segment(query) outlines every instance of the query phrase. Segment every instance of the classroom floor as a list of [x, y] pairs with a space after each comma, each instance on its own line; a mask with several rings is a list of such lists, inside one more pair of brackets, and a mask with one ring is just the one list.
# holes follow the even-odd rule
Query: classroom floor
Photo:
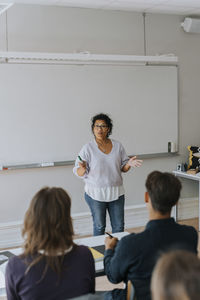
[[[102, 276], [100, 277], [96, 277], [96, 290], [99, 291], [104, 291], [111, 290], [115, 288], [122, 288], [124, 287], [123, 283], [115, 284], [113, 284], [108, 281], [106, 276]], [[187, 225], [194, 226], [198, 232], [198, 218], [194, 218], [196, 219], [190, 219], [178, 221], [178, 223]], [[145, 228], [143, 227], [139, 227], [135, 228], [129, 229], [127, 231], [131, 233], [131, 232], [135, 232], [136, 233], [140, 232]], [[200, 258], [200, 231], [199, 233], [198, 251]]]

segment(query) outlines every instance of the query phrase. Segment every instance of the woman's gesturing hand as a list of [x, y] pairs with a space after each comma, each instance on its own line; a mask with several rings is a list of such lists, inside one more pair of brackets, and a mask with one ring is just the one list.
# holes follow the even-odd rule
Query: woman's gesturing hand
[[136, 167], [140, 167], [142, 164], [143, 160], [140, 160], [136, 159], [136, 156], [134, 156], [130, 158], [128, 162], [128, 165], [135, 168]]

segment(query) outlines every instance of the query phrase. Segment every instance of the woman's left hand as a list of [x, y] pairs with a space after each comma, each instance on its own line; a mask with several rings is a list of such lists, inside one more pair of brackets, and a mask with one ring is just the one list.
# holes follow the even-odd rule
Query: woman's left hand
[[135, 168], [136, 167], [140, 167], [142, 164], [143, 160], [140, 160], [136, 159], [136, 156], [134, 156], [130, 158], [128, 162], [128, 165]]

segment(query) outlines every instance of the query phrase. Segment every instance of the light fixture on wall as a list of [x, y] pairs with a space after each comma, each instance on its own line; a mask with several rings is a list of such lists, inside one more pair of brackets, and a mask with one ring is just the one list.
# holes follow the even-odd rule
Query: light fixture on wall
[[183, 26], [184, 31], [190, 33], [188, 32], [195, 33], [200, 33], [200, 19], [187, 17], [183, 20], [185, 21], [181, 23], [182, 28]]
[[178, 58], [173, 55], [163, 55], [147, 56], [125, 55], [96, 54], [92, 54], [88, 52], [86, 53], [50, 53], [28, 52], [8, 52], [0, 52], [0, 63], [26, 63], [31, 64], [35, 63], [48, 64], [103, 64], [134, 65], [157, 64], [178, 64]]

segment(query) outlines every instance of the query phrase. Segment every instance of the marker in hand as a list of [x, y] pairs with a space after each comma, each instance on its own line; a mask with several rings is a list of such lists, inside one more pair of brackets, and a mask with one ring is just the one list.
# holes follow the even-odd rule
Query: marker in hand
[[80, 156], [79, 154], [78, 157], [78, 158], [80, 162], [79, 161], [79, 166], [84, 167], [82, 168], [86, 168], [86, 162], [84, 161], [83, 160]]
[[106, 250], [109, 249], [115, 250], [114, 249], [116, 246], [118, 242], [118, 238], [115, 237], [110, 234], [111, 233], [105, 232], [109, 237], [106, 237], [105, 242], [105, 248]]
[[78, 167], [76, 173], [77, 171], [77, 175], [82, 177], [83, 176], [84, 176], [87, 170], [87, 165], [86, 161], [83, 160], [79, 154], [77, 157], [79, 161], [76, 160], [78, 164]]
[[82, 168], [86, 169], [86, 162], [83, 160], [82, 159], [79, 154], [78, 157], [78, 158], [80, 162], [79, 161], [79, 166]]
[[114, 238], [115, 237], [110, 234], [111, 233], [106, 232], [105, 232], [110, 238]]

